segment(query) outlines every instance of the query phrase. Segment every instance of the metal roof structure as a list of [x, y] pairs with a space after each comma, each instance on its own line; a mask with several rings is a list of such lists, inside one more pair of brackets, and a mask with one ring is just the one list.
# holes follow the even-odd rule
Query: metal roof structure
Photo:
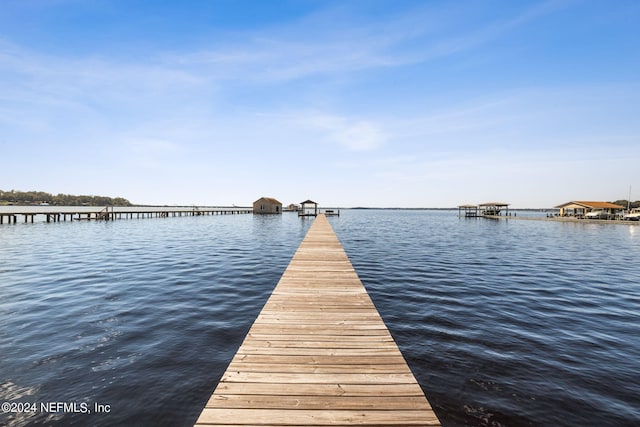
[[610, 209], [624, 209], [624, 207], [622, 206], [607, 202], [593, 201], [571, 201], [561, 205], [559, 205], [554, 208], [563, 209]]

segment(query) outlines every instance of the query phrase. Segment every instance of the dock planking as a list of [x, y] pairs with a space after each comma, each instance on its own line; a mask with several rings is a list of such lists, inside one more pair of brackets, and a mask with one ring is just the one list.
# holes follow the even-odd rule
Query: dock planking
[[321, 214], [315, 220], [260, 314], [257, 318], [196, 422], [197, 426], [314, 426], [365, 425], [440, 426], [439, 421], [352, 266], [350, 261], [325, 216]]

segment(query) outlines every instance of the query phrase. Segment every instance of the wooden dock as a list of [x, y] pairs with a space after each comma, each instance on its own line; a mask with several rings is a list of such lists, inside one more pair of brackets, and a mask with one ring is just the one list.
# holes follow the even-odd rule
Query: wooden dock
[[363, 425], [440, 426], [439, 421], [376, 309], [325, 216], [320, 214], [315, 220], [280, 280], [197, 420], [197, 426], [294, 426]]
[[161, 206], [120, 207], [56, 206], [0, 206], [0, 226], [4, 223], [11, 224], [17, 224], [19, 216], [24, 216], [24, 222], [34, 223], [37, 216], [42, 217], [47, 223], [64, 221], [99, 220], [109, 221], [118, 219], [163, 218], [189, 216], [250, 214], [253, 212], [252, 208], [240, 207], [198, 207], [194, 206], [184, 207], [173, 206], [169, 207]]

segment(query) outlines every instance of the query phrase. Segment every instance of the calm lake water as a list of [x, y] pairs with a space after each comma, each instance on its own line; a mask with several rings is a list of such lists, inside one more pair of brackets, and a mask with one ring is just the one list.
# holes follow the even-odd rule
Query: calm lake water
[[[640, 424], [640, 226], [457, 218], [457, 211], [344, 210], [330, 221], [417, 378], [445, 426], [627, 426]], [[193, 423], [311, 224], [291, 213], [275, 216], [236, 215], [0, 226], [0, 402], [49, 402], [76, 403], [76, 411], [0, 413], [0, 425], [146, 425], [187, 426]], [[96, 403], [109, 412], [84, 414], [84, 407], [93, 411]]]

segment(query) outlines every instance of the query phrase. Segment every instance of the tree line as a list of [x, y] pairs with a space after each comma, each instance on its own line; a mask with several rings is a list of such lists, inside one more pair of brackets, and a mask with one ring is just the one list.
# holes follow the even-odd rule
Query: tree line
[[634, 201], [629, 203], [627, 200], [617, 200], [613, 202], [610, 203], [616, 204], [622, 206], [626, 209], [628, 205], [628, 203], [631, 209], [635, 208], [640, 207], [640, 201]]
[[6, 191], [0, 190], [0, 204], [29, 205], [38, 205], [45, 204], [61, 206], [130, 206], [132, 205], [127, 199], [120, 197], [113, 198], [104, 196], [86, 195], [78, 195], [60, 194], [54, 195], [50, 193], [39, 191], [14, 191], [16, 190]]

